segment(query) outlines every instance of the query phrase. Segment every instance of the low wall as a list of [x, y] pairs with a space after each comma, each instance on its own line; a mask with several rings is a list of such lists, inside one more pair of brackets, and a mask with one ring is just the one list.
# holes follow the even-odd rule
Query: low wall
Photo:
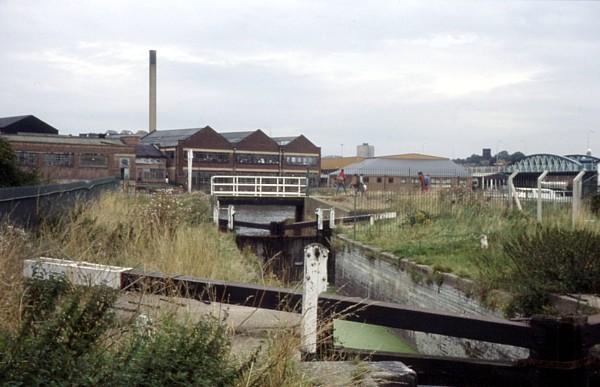
[[0, 219], [7, 218], [13, 222], [25, 226], [35, 226], [43, 219], [61, 215], [65, 210], [69, 210], [77, 200], [87, 200], [97, 195], [103, 191], [117, 189], [120, 181], [116, 178], [111, 177], [85, 181], [81, 181], [63, 184], [57, 184], [21, 187], [0, 188]]
[[[435, 273], [429, 266], [416, 264], [388, 253], [338, 235], [335, 242], [336, 252], [336, 287], [339, 294], [396, 303], [404, 305], [470, 316], [503, 317], [501, 313], [488, 307], [473, 297], [474, 283], [451, 274]], [[432, 355], [481, 358], [486, 359], [508, 359], [525, 358], [530, 354], [528, 350], [515, 347], [411, 331], [397, 331], [400, 335], [420, 353]]]
[[[304, 219], [307, 220], [311, 219], [315, 219], [315, 210], [318, 208], [326, 209], [330, 208], [335, 207], [336, 218], [350, 216], [352, 212], [337, 205], [333, 202], [329, 202], [323, 199], [316, 197], [306, 197], [304, 201]], [[329, 215], [327, 211], [324, 214], [325, 219], [328, 219]]]

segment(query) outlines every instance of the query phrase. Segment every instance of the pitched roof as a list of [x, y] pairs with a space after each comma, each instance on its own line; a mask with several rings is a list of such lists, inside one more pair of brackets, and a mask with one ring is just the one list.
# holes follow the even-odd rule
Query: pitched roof
[[400, 159], [378, 158], [370, 158], [348, 165], [344, 168], [346, 175], [355, 174], [362, 174], [366, 176], [417, 176], [418, 172], [435, 176], [446, 176], [450, 177], [457, 176], [463, 177], [470, 176], [469, 172], [461, 165], [457, 164], [450, 160], [446, 159], [436, 160], [424, 159]]
[[165, 158], [165, 155], [159, 150], [154, 146], [149, 144], [136, 144], [135, 147], [135, 151], [136, 157], [145, 158]]
[[295, 139], [299, 137], [300, 136], [287, 136], [285, 137], [271, 137], [278, 145], [283, 146], [284, 146], [295, 140]]
[[179, 140], [184, 140], [193, 135], [204, 128], [190, 128], [188, 129], [181, 129], [159, 130], [154, 131], [141, 138], [140, 143], [145, 144], [155, 144], [161, 147], [172, 147], [177, 145]]
[[23, 115], [21, 116], [1, 117], [0, 118], [0, 128], [3, 128], [8, 126], [14, 123], [22, 120], [28, 117], [31, 117], [31, 115]]
[[219, 134], [225, 138], [225, 139], [231, 143], [238, 143], [251, 134], [255, 132], [256, 131], [241, 131], [237, 132], [220, 132]]
[[1, 136], [11, 142], [42, 143], [62, 144], [71, 145], [106, 145], [130, 147], [117, 139], [112, 139], [90, 138], [74, 136], [47, 134], [31, 133], [20, 133], [18, 134], [3, 134]]
[[0, 118], [0, 133], [10, 134], [14, 134], [23, 132], [45, 134], [58, 134], [58, 130], [40, 119], [32, 115], [24, 115], [20, 116], [4, 117]]

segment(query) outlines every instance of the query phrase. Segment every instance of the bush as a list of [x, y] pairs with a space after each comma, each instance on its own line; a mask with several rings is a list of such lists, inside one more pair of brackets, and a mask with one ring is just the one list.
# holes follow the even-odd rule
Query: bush
[[27, 172], [29, 171], [23, 171], [18, 168], [16, 162], [16, 157], [8, 141], [0, 136], [0, 187], [6, 187], [38, 184], [39, 180], [39, 177], [35, 171]]
[[548, 294], [553, 293], [600, 293], [600, 238], [600, 234], [591, 230], [581, 229], [560, 228], [555, 226], [539, 226], [533, 232], [521, 234], [505, 244], [503, 250], [511, 265], [509, 273], [510, 289], [515, 296], [508, 312], [529, 314], [547, 311], [548, 303]]
[[83, 288], [74, 286], [59, 277], [49, 280], [32, 280], [27, 282], [23, 298], [24, 302], [21, 322], [15, 331], [0, 330], [0, 385], [76, 385], [80, 386], [107, 385], [167, 386], [172, 385], [223, 386], [233, 384], [242, 373], [242, 368], [234, 364], [230, 358], [230, 344], [224, 328], [218, 321], [208, 319], [193, 325], [180, 323], [168, 318], [158, 322], [151, 331], [141, 330], [130, 324], [119, 325], [112, 310], [117, 294], [114, 290], [105, 287]]

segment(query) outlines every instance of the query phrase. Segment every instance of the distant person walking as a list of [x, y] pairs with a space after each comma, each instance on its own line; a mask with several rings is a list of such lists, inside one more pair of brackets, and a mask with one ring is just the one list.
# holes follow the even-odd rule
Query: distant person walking
[[358, 176], [357, 174], [353, 174], [351, 179], [350, 186], [356, 193], [358, 190]]
[[361, 173], [358, 178], [358, 184], [356, 188], [357, 192], [361, 194], [365, 192], [366, 190], [366, 185], [364, 182], [363, 176]]
[[340, 189], [341, 187], [346, 195], [346, 189], [345, 182], [346, 176], [343, 168], [341, 170], [337, 176], [336, 179], [336, 195], [339, 193]]
[[418, 178], [420, 186], [421, 192], [426, 192], [426, 189], [424, 176], [422, 172], [420, 170], [418, 173]]
[[425, 191], [423, 192], [427, 192], [429, 191], [430, 183], [430, 178], [429, 174], [426, 174], [424, 177], [424, 183]]

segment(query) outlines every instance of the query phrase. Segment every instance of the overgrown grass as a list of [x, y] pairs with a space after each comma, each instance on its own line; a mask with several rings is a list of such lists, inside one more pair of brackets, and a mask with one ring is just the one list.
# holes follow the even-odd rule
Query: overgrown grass
[[220, 233], [209, 219], [211, 209], [208, 197], [202, 194], [176, 195], [161, 193], [150, 196], [142, 195], [130, 196], [122, 193], [113, 192], [103, 194], [98, 200], [79, 204], [72, 214], [55, 224], [43, 227], [38, 239], [40, 252], [53, 257], [138, 268], [148, 271], [155, 271], [245, 282], [275, 282], [272, 276], [263, 277], [260, 262], [254, 255], [247, 251], [241, 252], [237, 249], [234, 238], [231, 234]]
[[[494, 289], [510, 290], [516, 297], [511, 307], [510, 313], [529, 313], [542, 311], [548, 292], [583, 292], [598, 291], [592, 278], [582, 272], [600, 265], [589, 260], [594, 250], [600, 251], [597, 244], [592, 247], [586, 242], [600, 235], [600, 218], [587, 212], [573, 232], [571, 213], [566, 205], [545, 203], [543, 225], [536, 221], [532, 204], [526, 207], [525, 211], [509, 210], [481, 200], [454, 201], [441, 206], [444, 210], [429, 214], [421, 202], [415, 202], [412, 212], [405, 196], [400, 207], [395, 207], [401, 214], [397, 220], [377, 223], [373, 226], [363, 225], [357, 228], [357, 239], [418, 263], [430, 265], [437, 271], [454, 273], [460, 276], [474, 279], [480, 285], [482, 294]], [[581, 262], [580, 273], [573, 269], [564, 269], [569, 264], [558, 265], [562, 260]], [[482, 249], [480, 239], [482, 235], [487, 236], [488, 248]], [[537, 256], [533, 250], [534, 244], [538, 251], [544, 251], [545, 257]], [[536, 293], [533, 297], [522, 297], [525, 293]], [[561, 278], [562, 285], [557, 285], [556, 278]], [[533, 308], [537, 301], [542, 308]], [[543, 292], [534, 292], [533, 289], [543, 289]], [[546, 270], [535, 271], [537, 266]], [[437, 201], [443, 201], [444, 197], [437, 197]], [[553, 247], [543, 249], [544, 245]], [[518, 250], [519, 245], [525, 250]], [[390, 202], [398, 204], [398, 200]]]
[[[29, 314], [27, 297], [33, 294], [22, 278], [22, 261], [27, 258], [46, 256], [133, 267], [149, 271], [157, 271], [236, 281], [281, 285], [273, 275], [263, 275], [260, 260], [248, 251], [239, 252], [232, 234], [219, 233], [210, 221], [211, 207], [207, 196], [200, 194], [172, 196], [168, 194], [131, 196], [121, 193], [105, 193], [95, 201], [80, 203], [71, 214], [32, 233], [12, 226], [6, 222], [0, 224], [0, 351], [3, 367], [1, 381], [33, 385], [41, 381], [60, 384], [173, 385], [307, 386], [312, 383], [296, 369], [299, 339], [294, 328], [271, 332], [262, 346], [252, 358], [240, 357], [230, 352], [231, 333], [218, 322], [186, 324], [167, 316], [156, 321], [153, 341], [145, 341], [137, 334], [135, 324], [114, 320], [110, 308], [96, 308], [100, 304], [112, 304], [113, 299], [90, 299], [90, 293], [71, 288], [68, 292], [53, 299], [57, 308], [45, 315], [38, 310]], [[103, 327], [98, 331], [85, 330], [94, 327]], [[52, 291], [36, 292], [52, 296]], [[101, 315], [92, 316], [95, 307]], [[65, 347], [71, 341], [75, 347]], [[89, 340], [79, 341], [85, 335]]]

